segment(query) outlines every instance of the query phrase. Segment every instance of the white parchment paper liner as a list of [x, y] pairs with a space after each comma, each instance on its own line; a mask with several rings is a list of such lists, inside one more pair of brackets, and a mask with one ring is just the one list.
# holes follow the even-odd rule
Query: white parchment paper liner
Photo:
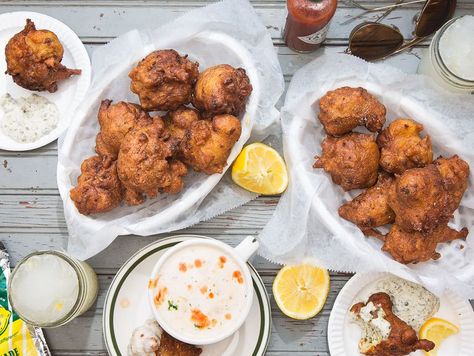
[[117, 101], [124, 100], [138, 103], [138, 97], [129, 91], [130, 81], [127, 75], [140, 59], [156, 49], [173, 48], [199, 62], [201, 70], [213, 65], [224, 63], [245, 68], [254, 88], [247, 105], [246, 111], [242, 117], [242, 135], [230, 154], [228, 165], [233, 161], [247, 140], [263, 139], [270, 131], [271, 126], [279, 121], [279, 113], [274, 107], [284, 88], [284, 80], [271, 37], [247, 0], [228, 0], [188, 12], [179, 18], [154, 30], [130, 31], [95, 51], [92, 58], [94, 77], [91, 88], [74, 116], [72, 125], [59, 146], [58, 177], [58, 187], [64, 203], [64, 211], [69, 233], [68, 252], [82, 259], [89, 258], [107, 247], [117, 236], [126, 234], [149, 235], [182, 229], [241, 205], [257, 196], [234, 185], [227, 175], [221, 180], [223, 173], [209, 176], [192, 172], [185, 179], [185, 189], [178, 195], [163, 194], [137, 207], [122, 206], [108, 213], [90, 217], [80, 215], [69, 197], [69, 191], [76, 183], [81, 163], [85, 158], [94, 155], [95, 137], [98, 131], [97, 112], [101, 100], [108, 98]]
[[[290, 184], [280, 201], [272, 218], [259, 236], [262, 246], [260, 250], [261, 255], [272, 261], [282, 264], [294, 263], [306, 258], [312, 259], [320, 265], [332, 270], [348, 272], [386, 271], [425, 285], [438, 294], [447, 286], [467, 298], [474, 298], [474, 280], [473, 239], [470, 235], [466, 241], [456, 241], [449, 244], [440, 244], [437, 250], [443, 255], [440, 260], [406, 266], [394, 261], [385, 253], [380, 250], [381, 242], [373, 238], [366, 238], [356, 226], [338, 216], [337, 210], [340, 205], [361, 192], [357, 191], [346, 193], [331, 181], [330, 176], [321, 169], [313, 169], [314, 156], [321, 153], [320, 144], [325, 135], [317, 116], [319, 111], [318, 100], [329, 90], [344, 86], [362, 86], [375, 95], [387, 108], [387, 123], [398, 117], [410, 117], [423, 124], [426, 132], [431, 135], [436, 157], [441, 154], [447, 157], [456, 154], [468, 162], [474, 171], [474, 96], [456, 96], [433, 88], [434, 84], [425, 77], [403, 73], [399, 70], [384, 64], [371, 64], [352, 56], [341, 54], [323, 54], [296, 72], [291, 82], [281, 114], [284, 151], [290, 174]], [[471, 171], [469, 186], [451, 224], [456, 229], [466, 225], [474, 234], [474, 214], [473, 175]], [[362, 127], [356, 130], [362, 132]]]

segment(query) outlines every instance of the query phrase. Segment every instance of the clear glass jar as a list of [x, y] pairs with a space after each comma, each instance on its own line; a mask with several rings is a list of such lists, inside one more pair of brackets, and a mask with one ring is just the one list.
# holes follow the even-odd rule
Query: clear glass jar
[[449, 21], [435, 33], [435, 34], [428, 49], [423, 54], [417, 71], [418, 73], [427, 75], [434, 79], [439, 85], [453, 92], [464, 94], [474, 94], [474, 80], [470, 80], [462, 78], [455, 74], [446, 66], [440, 53], [440, 40], [446, 31], [451, 25], [463, 16], [454, 18]]
[[[8, 287], [8, 297], [11, 305], [14, 310], [22, 320], [34, 326], [49, 328], [57, 327], [65, 324], [87, 311], [94, 303], [98, 294], [98, 281], [97, 276], [92, 268], [88, 264], [60, 251], [40, 251], [29, 254], [20, 261], [12, 272]], [[43, 256], [45, 255], [52, 255], [59, 258], [70, 266], [75, 271], [74, 276], [77, 277], [77, 297], [71, 308], [61, 318], [44, 323], [33, 320], [15, 307], [15, 294], [20, 291], [12, 291], [12, 284], [19, 269], [25, 263], [31, 258], [35, 256]], [[45, 280], [47, 279], [45, 275]]]

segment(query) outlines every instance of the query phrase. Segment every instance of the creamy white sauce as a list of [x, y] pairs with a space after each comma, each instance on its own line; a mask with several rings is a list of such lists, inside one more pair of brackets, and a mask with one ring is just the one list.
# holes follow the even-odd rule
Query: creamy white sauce
[[449, 70], [459, 77], [468, 80], [474, 80], [474, 16], [470, 15], [467, 15], [460, 18], [450, 25], [443, 34], [439, 41], [439, 52], [443, 61]]
[[77, 300], [79, 291], [79, 283], [77, 275], [74, 269], [64, 260], [58, 256], [45, 254], [33, 256], [28, 259], [19, 266], [12, 279], [10, 292], [13, 303], [17, 312], [27, 319], [39, 324], [53, 323], [61, 319], [69, 313], [74, 306]]
[[165, 261], [155, 280], [150, 280], [149, 287], [153, 289], [155, 307], [165, 323], [171, 327], [174, 331], [185, 337], [206, 339], [217, 337], [225, 330], [234, 326], [245, 306], [248, 293], [244, 274], [236, 261], [223, 250], [218, 248], [205, 245], [192, 245], [177, 251]]
[[382, 308], [377, 307], [370, 301], [365, 307], [361, 308], [359, 316], [364, 322], [370, 324], [379, 331], [382, 338], [386, 339], [389, 335], [391, 330], [391, 326], [389, 322], [385, 318], [385, 313]]
[[[362, 329], [361, 338], [359, 342], [359, 348], [362, 354], [364, 353], [374, 346], [380, 343], [383, 339], [382, 330], [381, 331], [377, 325], [377, 321], [375, 324], [370, 322], [371, 318], [367, 316], [367, 311], [373, 307], [375, 307], [372, 303], [368, 303], [368, 309], [362, 311], [363, 307], [361, 310], [361, 314], [351, 314], [353, 322], [354, 322]], [[377, 314], [377, 319], [379, 316]]]
[[377, 282], [373, 293], [378, 292], [385, 292], [390, 296], [393, 304], [393, 309], [394, 314], [409, 325], [418, 332], [422, 325], [439, 310], [440, 303], [439, 298], [420, 285], [395, 276], [392, 276]]
[[59, 111], [56, 105], [45, 98], [35, 94], [28, 97], [15, 99], [8, 94], [0, 97], [0, 107], [4, 114], [0, 116], [1, 131], [6, 135], [16, 141], [22, 143], [29, 143], [37, 141], [42, 137], [48, 134], [57, 127], [59, 116]]

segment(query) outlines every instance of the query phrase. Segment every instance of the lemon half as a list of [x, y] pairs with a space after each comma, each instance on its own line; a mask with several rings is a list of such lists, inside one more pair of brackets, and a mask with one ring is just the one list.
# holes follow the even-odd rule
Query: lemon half
[[288, 174], [285, 162], [275, 149], [261, 143], [254, 143], [245, 147], [241, 152], [234, 163], [232, 170], [232, 179], [236, 184], [249, 191], [264, 195], [269, 195], [280, 194], [287, 188], [288, 182]]
[[287, 316], [294, 319], [305, 320], [315, 316], [320, 312], [324, 305], [329, 291], [330, 283], [329, 272], [325, 269], [319, 268], [310, 264], [306, 263], [301, 265], [287, 266], [283, 267], [277, 275], [273, 283], [273, 294], [276, 302], [281, 311]]
[[441, 342], [450, 336], [459, 332], [459, 328], [455, 325], [443, 319], [439, 318], [431, 318], [426, 321], [424, 325], [421, 327], [419, 335], [420, 339], [426, 339], [431, 341], [435, 343], [435, 348], [429, 352], [425, 352], [425, 355], [436, 356]]

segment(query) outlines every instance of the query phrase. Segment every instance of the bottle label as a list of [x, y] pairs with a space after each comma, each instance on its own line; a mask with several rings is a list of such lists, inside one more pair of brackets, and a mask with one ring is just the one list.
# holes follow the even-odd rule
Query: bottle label
[[325, 40], [329, 27], [329, 23], [321, 29], [314, 33], [306, 36], [299, 36], [298, 39], [308, 44], [317, 44], [321, 43]]

